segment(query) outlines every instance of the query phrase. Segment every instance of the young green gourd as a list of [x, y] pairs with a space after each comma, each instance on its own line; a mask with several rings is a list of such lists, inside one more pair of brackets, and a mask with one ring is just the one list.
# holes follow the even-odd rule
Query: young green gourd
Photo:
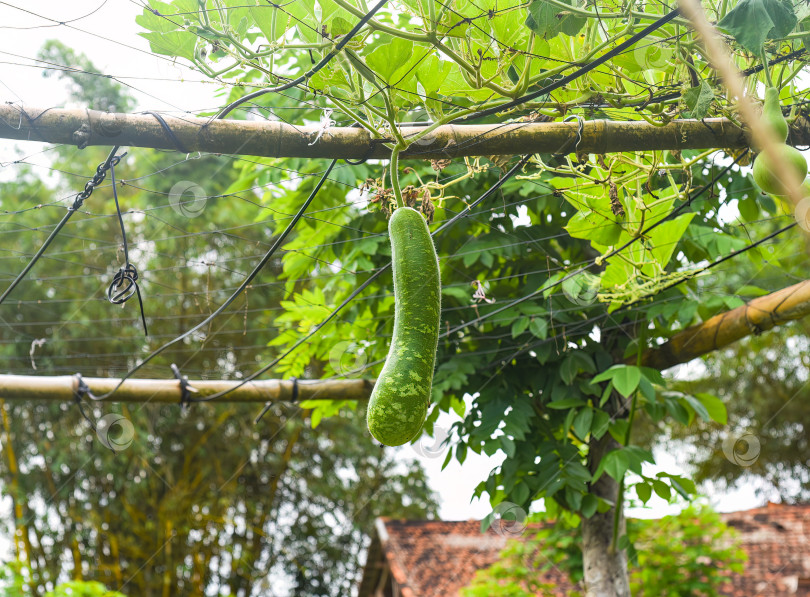
[[761, 118], [761, 122], [767, 127], [771, 129], [780, 142], [784, 142], [787, 140], [789, 131], [788, 124], [782, 113], [779, 97], [779, 90], [773, 87], [769, 87], [766, 91]]
[[395, 303], [394, 329], [388, 355], [370, 398], [367, 414], [368, 428], [374, 438], [384, 445], [399, 446], [411, 440], [421, 431], [431, 399], [431, 391], [440, 322], [440, 275], [437, 255], [425, 220], [421, 213], [409, 207], [399, 207], [389, 221]]
[[770, 129], [780, 142], [775, 148], [775, 160], [763, 151], [756, 157], [753, 167], [753, 178], [757, 185], [765, 192], [774, 195], [781, 196], [786, 195], [789, 184], [779, 178], [778, 171], [774, 166], [776, 161], [785, 165], [788, 173], [794, 178], [793, 183], [794, 187], [800, 185], [807, 175], [807, 163], [803, 155], [793, 147], [785, 144], [788, 136], [788, 124], [782, 113], [779, 98], [779, 90], [771, 87], [766, 90], [761, 122]]
[[[753, 177], [757, 185], [765, 192], [773, 195], [782, 196], [787, 194], [788, 185], [778, 177], [774, 164], [768, 155], [764, 151], [756, 157], [753, 168]], [[789, 145], [776, 145], [777, 159], [787, 166], [787, 170], [794, 178], [793, 182], [794, 186], [800, 186], [807, 174], [807, 162], [801, 152]]]

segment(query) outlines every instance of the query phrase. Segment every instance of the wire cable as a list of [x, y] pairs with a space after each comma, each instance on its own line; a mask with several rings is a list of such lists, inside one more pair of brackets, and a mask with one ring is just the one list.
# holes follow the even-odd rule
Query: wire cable
[[96, 173], [91, 180], [86, 183], [84, 190], [77, 195], [74, 202], [60, 222], [55, 227], [39, 249], [15, 279], [0, 297], [0, 304], [2, 304], [8, 296], [24, 278], [42, 256], [48, 247], [67, 223], [74, 213], [80, 209], [83, 203], [92, 193], [95, 187], [99, 185], [106, 177], [106, 172], [109, 170], [113, 163], [117, 164], [120, 160], [122, 156], [115, 156], [120, 146], [114, 146], [107, 158], [104, 162], [97, 167]]
[[652, 224], [632, 239], [620, 247], [611, 251], [605, 255], [596, 258], [559, 279], [555, 281], [550, 280], [534, 291], [510, 302], [503, 306], [477, 318], [459, 325], [441, 335], [440, 338], [448, 336], [465, 328], [478, 323], [496, 314], [513, 307], [551, 289], [584, 272], [594, 265], [601, 263], [617, 254], [641, 239], [651, 230], [681, 211], [709, 189], [737, 163], [745, 154], [741, 154], [710, 181], [700, 189], [684, 203], [664, 218]]
[[451, 121], [451, 123], [462, 123], [492, 115], [513, 108], [558, 89], [596, 68], [622, 52], [678, 16], [679, 10], [675, 9], [649, 25], [620, 44], [602, 55], [597, 59], [539, 90], [515, 99], [507, 103], [480, 111]]
[[[268, 364], [246, 377], [233, 387], [215, 394], [194, 400], [198, 402], [209, 401], [223, 396], [262, 375], [274, 367], [282, 360], [310, 339], [326, 325], [346, 306], [376, 279], [391, 267], [390, 262], [379, 269], [360, 285], [316, 326], [307, 334], [301, 338], [291, 347]], [[527, 155], [521, 158], [509, 171], [478, 198], [455, 216], [431, 233], [434, 237], [470, 213], [470, 211], [493, 194], [509, 179], [528, 163], [531, 156]]]
[[132, 368], [121, 378], [116, 386], [109, 392], [100, 396], [93, 396], [93, 400], [103, 400], [115, 393], [126, 380], [154, 358], [171, 346], [189, 336], [209, 323], [226, 309], [247, 287], [250, 283], [260, 272], [275, 253], [300, 219], [323, 185], [337, 162], [336, 158], [330, 164], [304, 203], [282, 233], [236, 290], [213, 312], [204, 320], [172, 340], [164, 344], [144, 358], [139, 364]]
[[214, 119], [222, 119], [235, 108], [244, 103], [268, 93], [277, 93], [283, 91], [300, 84], [310, 78], [320, 70], [336, 56], [368, 21], [386, 4], [388, 0], [380, 0], [340, 41], [337, 45], [324, 56], [315, 66], [305, 73], [295, 79], [277, 87], [261, 89], [246, 95], [226, 106], [216, 115]]

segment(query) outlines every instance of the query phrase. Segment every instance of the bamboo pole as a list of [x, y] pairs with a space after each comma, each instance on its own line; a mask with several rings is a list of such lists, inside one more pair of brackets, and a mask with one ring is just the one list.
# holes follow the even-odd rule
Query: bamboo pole
[[[86, 146], [121, 146], [273, 157], [383, 159], [391, 157], [385, 139], [373, 139], [365, 129], [348, 127], [294, 126], [277, 121], [216, 120], [192, 117], [163, 117], [177, 140], [171, 138], [152, 114], [108, 113], [85, 109], [44, 109], [6, 104], [0, 106], [0, 138]], [[441, 126], [412, 145], [399, 156], [403, 159], [438, 159], [468, 156], [555, 153], [564, 149], [573, 151], [578, 126], [576, 122], [535, 123], [519, 122], [510, 124], [450, 125]], [[676, 120], [664, 126], [654, 126], [642, 121], [593, 120], [584, 122], [581, 141], [576, 147], [577, 151], [599, 154], [626, 151], [673, 150], [747, 147], [749, 142], [745, 132], [729, 120], [722, 118], [709, 118], [702, 120]], [[805, 119], [800, 119], [792, 131], [790, 142], [794, 144], [810, 144], [810, 127]], [[404, 127], [401, 132], [406, 138], [422, 132], [424, 127]]]
[[[725, 347], [750, 334], [758, 334], [771, 329], [778, 325], [810, 315], [810, 279], [767, 295], [754, 299], [745, 305], [717, 315], [700, 324], [691, 327], [675, 335], [662, 345], [646, 352], [642, 356], [642, 365], [662, 370], [681, 364], [718, 349]], [[635, 356], [627, 363], [635, 365]]]
[[[220, 402], [240, 402], [263, 403], [277, 401], [293, 401], [294, 390], [298, 401], [317, 399], [330, 400], [367, 400], [373, 387], [373, 381], [362, 379], [346, 380], [303, 380], [296, 382], [288, 380], [270, 380], [249, 382], [215, 401]], [[71, 376], [34, 376], [0, 375], [0, 398], [10, 400], [44, 400], [66, 402], [74, 400], [75, 378]], [[179, 403], [181, 396], [180, 386], [178, 380], [140, 379], [128, 379], [111, 398], [110, 402], [134, 402]], [[238, 381], [208, 380], [189, 380], [190, 386], [198, 391], [191, 396], [195, 399], [211, 395], [236, 386]], [[110, 391], [118, 384], [118, 378], [82, 378], [93, 394], [101, 395]]]

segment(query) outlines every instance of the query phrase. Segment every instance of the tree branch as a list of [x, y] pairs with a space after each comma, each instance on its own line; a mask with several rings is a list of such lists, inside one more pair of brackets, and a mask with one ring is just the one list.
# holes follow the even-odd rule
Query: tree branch
[[[684, 363], [710, 352], [723, 348], [750, 334], [757, 334], [769, 330], [778, 325], [810, 315], [810, 279], [767, 295], [754, 299], [745, 305], [717, 315], [698, 325], [693, 326], [675, 335], [662, 345], [656, 348], [647, 350], [642, 357], [642, 365], [662, 370]], [[636, 358], [632, 357], [626, 363], [635, 364]]]

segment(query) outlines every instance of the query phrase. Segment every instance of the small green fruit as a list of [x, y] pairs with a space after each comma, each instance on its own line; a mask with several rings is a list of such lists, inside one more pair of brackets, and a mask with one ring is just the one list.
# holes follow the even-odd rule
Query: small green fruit
[[[767, 155], [763, 152], [757, 156], [753, 168], [753, 177], [755, 182], [764, 192], [775, 195], [787, 195], [786, 186], [778, 177], [777, 171]], [[787, 145], [777, 145], [777, 159], [787, 166], [787, 170], [795, 176], [794, 181], [795, 186], [800, 186], [807, 174], [807, 163], [804, 157], [797, 149]]]
[[782, 142], [786, 141], [788, 136], [788, 124], [782, 113], [779, 98], [779, 90], [772, 87], [766, 90], [761, 121], [764, 125], [770, 128], [778, 138]]

